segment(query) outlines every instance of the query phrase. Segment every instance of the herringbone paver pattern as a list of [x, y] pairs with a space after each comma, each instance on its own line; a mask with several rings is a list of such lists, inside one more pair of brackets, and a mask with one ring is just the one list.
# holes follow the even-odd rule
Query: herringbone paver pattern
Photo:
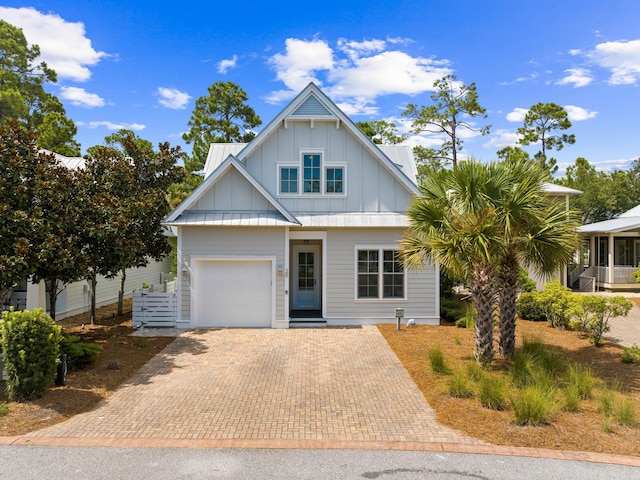
[[363, 328], [274, 330], [266, 329], [234, 329], [186, 332], [138, 372], [134, 378], [95, 410], [47, 429], [31, 433], [28, 437], [107, 439], [215, 439], [425, 442], [478, 444], [483, 443], [437, 424], [433, 411], [376, 328], [367, 325]]

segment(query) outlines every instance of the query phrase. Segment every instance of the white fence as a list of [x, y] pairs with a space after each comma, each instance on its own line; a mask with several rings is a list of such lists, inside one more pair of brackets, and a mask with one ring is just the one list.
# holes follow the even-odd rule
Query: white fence
[[150, 292], [138, 291], [133, 293], [132, 315], [133, 326], [137, 328], [152, 327], [175, 327], [177, 315], [177, 295], [175, 291], [169, 292]]

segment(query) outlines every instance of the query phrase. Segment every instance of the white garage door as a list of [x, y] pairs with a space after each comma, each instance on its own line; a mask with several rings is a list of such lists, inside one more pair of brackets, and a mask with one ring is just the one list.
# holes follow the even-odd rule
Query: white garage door
[[240, 260], [229, 261], [211, 260], [195, 261], [194, 268], [194, 301], [193, 324], [198, 327], [271, 327], [272, 307], [272, 261]]

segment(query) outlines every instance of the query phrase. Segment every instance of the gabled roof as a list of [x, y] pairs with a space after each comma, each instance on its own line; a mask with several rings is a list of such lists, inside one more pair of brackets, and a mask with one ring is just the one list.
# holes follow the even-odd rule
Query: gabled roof
[[335, 119], [337, 127], [345, 128], [360, 141], [363, 146], [410, 192], [416, 196], [420, 193], [417, 186], [410, 176], [390, 160], [355, 124], [351, 119], [338, 108], [336, 104], [332, 101], [313, 83], [309, 83], [275, 118], [271, 120], [259, 134], [237, 154], [238, 160], [243, 161], [255, 151], [263, 141], [278, 129], [280, 125], [289, 121], [296, 121], [301, 119], [313, 121], [315, 119], [326, 121], [328, 119]]
[[212, 143], [210, 146], [206, 161], [204, 167], [204, 176], [205, 178], [210, 175], [213, 171], [227, 159], [229, 155], [233, 155], [237, 157], [237, 155], [248, 143]]
[[582, 233], [615, 233], [633, 231], [640, 231], [640, 205], [639, 205], [620, 215], [618, 218], [590, 224], [588, 224], [578, 228], [578, 231]]
[[[237, 158], [230, 154], [226, 160], [193, 191], [165, 220], [163, 223], [169, 225], [176, 225], [185, 224], [185, 221], [180, 219], [203, 195], [231, 169], [236, 169], [284, 218], [289, 224], [300, 225], [299, 221], [258, 182], [251, 175]], [[202, 222], [197, 223], [202, 225]], [[262, 212], [266, 215], [268, 213]]]
[[58, 153], [44, 149], [39, 150], [47, 154], [53, 154], [60, 163], [65, 167], [70, 170], [74, 170], [81, 169], [85, 167], [85, 159], [82, 157], [68, 157]]

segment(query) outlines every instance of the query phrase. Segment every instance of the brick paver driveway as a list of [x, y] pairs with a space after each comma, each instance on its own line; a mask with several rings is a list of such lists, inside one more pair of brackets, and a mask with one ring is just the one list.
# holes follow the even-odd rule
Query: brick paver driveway
[[433, 411], [376, 328], [366, 326], [361, 328], [272, 330], [268, 329], [238, 329], [195, 331], [184, 333], [144, 367], [125, 385], [95, 410], [49, 428], [32, 433], [23, 438], [34, 443], [55, 439], [58, 444], [75, 439], [106, 445], [123, 443], [106, 439], [125, 440], [138, 444], [154, 444], [149, 439], [244, 441], [282, 442], [284, 446], [314, 442], [425, 442], [478, 444], [483, 443], [437, 424]]

